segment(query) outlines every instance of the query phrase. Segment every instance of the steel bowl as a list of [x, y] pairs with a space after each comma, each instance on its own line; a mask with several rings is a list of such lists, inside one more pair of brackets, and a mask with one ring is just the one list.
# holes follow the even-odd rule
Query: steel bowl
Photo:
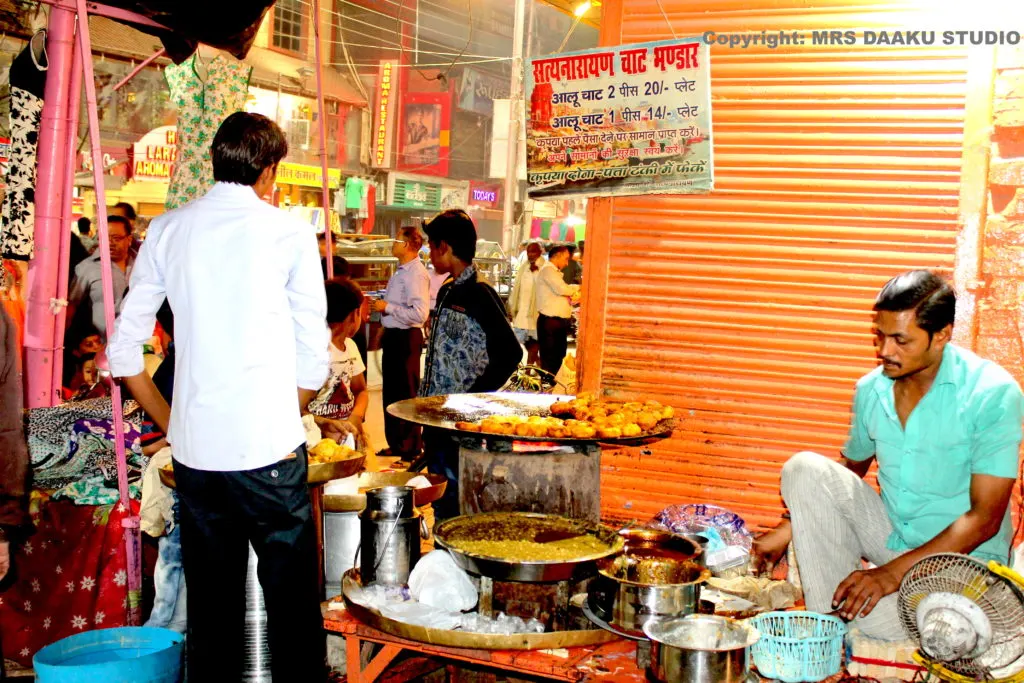
[[624, 529], [618, 534], [626, 540], [622, 555], [600, 559], [597, 564], [599, 575], [590, 587], [588, 598], [589, 607], [597, 616], [634, 637], [640, 637], [644, 625], [650, 622], [675, 618], [699, 612], [701, 587], [711, 574], [702, 563], [703, 552], [695, 541], [666, 532], [650, 529]]
[[746, 683], [750, 676], [750, 648], [759, 638], [759, 631], [748, 624], [723, 617], [707, 615], [691, 615], [686, 617], [646, 624], [643, 631], [652, 642], [651, 662], [647, 672], [649, 678], [666, 683]]
[[[596, 561], [620, 553], [624, 545], [623, 539], [612, 529], [596, 524], [549, 514], [509, 512], [499, 512], [460, 516], [444, 521], [435, 528], [435, 541], [437, 545], [449, 551], [456, 563], [469, 573], [502, 581], [535, 582], [552, 582], [589, 577], [596, 572]], [[566, 560], [529, 561], [481, 555], [458, 548], [459, 541], [486, 540], [532, 540], [568, 538], [581, 535], [592, 535], [607, 545], [607, 550]]]

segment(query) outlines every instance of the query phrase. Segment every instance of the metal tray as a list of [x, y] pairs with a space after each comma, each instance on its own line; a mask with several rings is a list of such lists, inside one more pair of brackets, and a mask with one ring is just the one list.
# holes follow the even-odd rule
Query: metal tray
[[[552, 582], [583, 578], [596, 572], [597, 560], [622, 552], [624, 541], [612, 528], [559, 516], [535, 513], [498, 512], [461, 516], [444, 521], [435, 528], [435, 544], [449, 551], [458, 565], [468, 572], [500, 581], [537, 582]], [[465, 540], [492, 538], [496, 531], [508, 540], [532, 540], [542, 533], [564, 533], [591, 534], [608, 543], [607, 551], [568, 560], [535, 561], [529, 562], [481, 555], [460, 550], [455, 544], [460, 537]]]
[[343, 597], [347, 609], [359, 620], [371, 627], [397, 637], [438, 646], [487, 650], [522, 650], [555, 649], [586, 646], [610, 642], [618, 638], [615, 634], [601, 629], [581, 630], [509, 635], [484, 634], [453, 630], [446, 630], [407, 624], [385, 617], [378, 612], [354, 602], [349, 597], [350, 592], [361, 585], [359, 570], [354, 568], [344, 574], [342, 581]]
[[557, 401], [572, 401], [576, 396], [527, 393], [496, 392], [490, 393], [455, 394], [409, 399], [393, 403], [387, 407], [388, 414], [424, 426], [453, 431], [466, 436], [507, 441], [527, 441], [551, 443], [596, 443], [637, 444], [668, 436], [672, 433], [676, 422], [672, 418], [661, 421], [649, 432], [634, 437], [604, 438], [597, 437], [586, 439], [519, 436], [515, 435], [501, 435], [459, 430], [455, 424], [459, 422], [476, 422], [490, 416], [550, 416], [550, 405]]
[[[318, 464], [312, 464], [308, 465], [307, 480], [309, 484], [321, 484], [336, 479], [346, 478], [355, 474], [362, 470], [365, 460], [365, 454], [357, 451], [350, 457], [341, 461]], [[172, 464], [161, 468], [159, 472], [161, 483], [170, 488], [177, 488]]]
[[[434, 502], [442, 497], [446, 488], [447, 480], [444, 475], [414, 472], [362, 472], [356, 482], [361, 492], [368, 489], [389, 486], [404, 486], [412, 479], [418, 476], [425, 476], [433, 485], [425, 488], [414, 489], [414, 507], [422, 507]], [[366, 503], [365, 493], [358, 493], [354, 495], [340, 495], [324, 494], [324, 510], [328, 512], [358, 512], [364, 510]]]

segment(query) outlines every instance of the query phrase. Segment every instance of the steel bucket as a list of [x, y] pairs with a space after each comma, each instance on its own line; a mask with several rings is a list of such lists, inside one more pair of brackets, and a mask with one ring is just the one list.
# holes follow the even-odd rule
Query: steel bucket
[[753, 678], [750, 671], [750, 648], [760, 636], [757, 630], [746, 624], [722, 617], [706, 615], [692, 615], [679, 619], [674, 619], [645, 625], [644, 632], [651, 641], [651, 662], [647, 671], [649, 678], [666, 683], [745, 683]]

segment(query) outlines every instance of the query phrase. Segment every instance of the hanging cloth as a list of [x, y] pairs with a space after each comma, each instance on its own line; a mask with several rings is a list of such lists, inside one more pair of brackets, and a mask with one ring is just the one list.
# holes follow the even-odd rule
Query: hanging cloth
[[366, 217], [363, 222], [362, 229], [362, 234], [372, 234], [375, 224], [376, 187], [373, 183], [368, 183], [367, 188], [367, 204]]
[[45, 30], [34, 35], [26, 47], [13, 61], [10, 70], [10, 145], [6, 194], [4, 198], [0, 231], [0, 252], [4, 258], [30, 261], [34, 251], [34, 219], [37, 149], [48, 63], [45, 48]]
[[198, 52], [179, 65], [168, 65], [164, 70], [171, 94], [171, 99], [178, 109], [177, 128], [177, 156], [165, 205], [170, 211], [204, 195], [214, 184], [211, 155], [211, 143], [221, 123], [231, 114], [242, 110], [248, 93], [248, 86], [252, 68], [248, 65], [220, 54], [205, 64], [205, 78], [199, 75], [204, 64]]

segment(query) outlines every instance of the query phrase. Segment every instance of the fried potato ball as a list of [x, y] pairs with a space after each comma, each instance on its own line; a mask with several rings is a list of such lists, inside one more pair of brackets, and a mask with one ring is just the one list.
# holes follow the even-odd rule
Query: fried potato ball
[[572, 427], [570, 431], [573, 438], [586, 439], [593, 438], [596, 434], [596, 428], [585, 424]]
[[636, 423], [627, 423], [622, 429], [622, 435], [625, 437], [633, 437], [642, 435], [642, 430], [640, 426]]
[[601, 438], [619, 438], [623, 436], [623, 431], [621, 427], [615, 426], [611, 426], [607, 427], [601, 427], [597, 428], [597, 435]]
[[461, 431], [473, 432], [477, 432], [477, 433], [481, 431], [481, 425], [476, 423], [468, 422], [456, 422], [456, 428]]

